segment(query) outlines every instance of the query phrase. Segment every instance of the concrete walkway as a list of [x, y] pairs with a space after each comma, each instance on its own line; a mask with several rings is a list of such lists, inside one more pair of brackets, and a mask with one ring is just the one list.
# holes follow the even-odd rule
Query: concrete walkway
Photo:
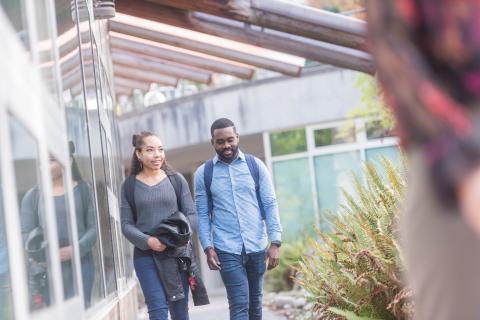
[[[210, 303], [209, 305], [196, 307], [193, 306], [191, 299], [189, 308], [190, 320], [229, 320], [229, 310], [226, 295], [224, 292], [219, 291], [217, 292], [209, 293]], [[264, 307], [263, 312], [263, 320], [285, 320], [286, 318], [276, 314]], [[148, 320], [148, 316], [146, 307], [143, 307], [140, 311], [139, 315], [138, 320]]]
[[[190, 307], [190, 320], [229, 320], [229, 313], [228, 304], [226, 296], [221, 296], [217, 295], [210, 298], [211, 304], [206, 306], [196, 307]], [[271, 311], [264, 307], [263, 312], [263, 320], [284, 320], [285, 318], [275, 314]]]

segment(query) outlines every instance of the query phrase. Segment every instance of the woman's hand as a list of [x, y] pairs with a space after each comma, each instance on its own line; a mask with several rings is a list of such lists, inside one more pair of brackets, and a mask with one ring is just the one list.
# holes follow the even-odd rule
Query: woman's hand
[[61, 247], [59, 251], [60, 259], [62, 262], [71, 260], [73, 256], [73, 250], [72, 246], [67, 246], [65, 247]]
[[159, 240], [155, 237], [149, 237], [149, 239], [147, 241], [148, 246], [154, 251], [159, 252], [161, 252], [165, 250], [166, 249], [166, 245], [164, 244]]

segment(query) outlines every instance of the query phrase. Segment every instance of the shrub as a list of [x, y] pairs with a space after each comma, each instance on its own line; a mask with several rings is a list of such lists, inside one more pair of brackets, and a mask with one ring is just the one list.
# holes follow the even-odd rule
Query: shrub
[[393, 166], [391, 162], [384, 158], [380, 162], [384, 172], [382, 176], [372, 163], [366, 164], [364, 169], [366, 181], [362, 182], [358, 176], [353, 178], [356, 196], [343, 192], [346, 200], [345, 205], [341, 206], [337, 215], [328, 219], [331, 225], [330, 232], [318, 234], [320, 241], [310, 240], [310, 254], [302, 259], [298, 267], [297, 282], [309, 293], [317, 319], [410, 319], [413, 314], [413, 306], [410, 300], [412, 294], [410, 289], [405, 287], [400, 280], [404, 266], [397, 238], [397, 221], [399, 217], [399, 203], [402, 198], [405, 182], [403, 174]]
[[281, 249], [281, 257], [279, 265], [275, 268], [267, 272], [265, 278], [265, 286], [266, 290], [275, 292], [292, 290], [294, 285], [294, 278], [296, 273], [296, 269], [304, 254], [305, 248], [305, 240], [300, 240], [284, 243]]

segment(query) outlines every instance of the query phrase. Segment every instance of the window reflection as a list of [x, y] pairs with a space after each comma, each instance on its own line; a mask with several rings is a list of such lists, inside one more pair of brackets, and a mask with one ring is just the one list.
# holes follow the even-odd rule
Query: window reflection
[[45, 227], [45, 211], [44, 200], [41, 190], [41, 185], [38, 172], [39, 165], [38, 156], [37, 143], [27, 130], [19, 121], [10, 116], [10, 130], [13, 161], [14, 159], [15, 180], [17, 184], [17, 191], [18, 195], [21, 219], [21, 229], [25, 253], [29, 295], [30, 303], [30, 311], [42, 309], [48, 306], [52, 303], [51, 298], [52, 291], [51, 280], [51, 270], [47, 252], [48, 246]]
[[[52, 180], [52, 190], [55, 209], [55, 213], [57, 225], [58, 239], [60, 250], [59, 254], [61, 263], [64, 297], [66, 300], [76, 295], [78, 292], [75, 274], [74, 253], [72, 244], [72, 240], [70, 218], [68, 199], [66, 189], [64, 169], [63, 165], [54, 157], [50, 156], [49, 160], [50, 166], [50, 172]], [[77, 183], [78, 176], [74, 180], [74, 186], [77, 190], [78, 181]]]
[[[93, 85], [93, 68], [91, 50], [92, 50], [88, 20], [88, 12], [85, 7], [78, 27], [72, 17], [72, 12], [61, 8], [70, 8], [71, 0], [56, 0], [56, 17], [59, 33], [59, 38], [66, 37], [73, 31], [74, 38], [70, 46], [60, 47], [60, 65], [62, 77], [63, 95], [63, 102], [66, 114], [67, 130], [67, 136], [70, 141], [70, 149], [72, 156], [72, 176], [74, 180], [74, 198], [81, 259], [82, 280], [84, 293], [84, 304], [87, 309], [102, 299], [105, 295], [102, 266], [102, 254], [100, 248], [100, 241], [98, 241], [97, 213], [94, 192], [95, 181], [93, 175], [88, 133], [86, 103], [83, 88], [81, 69], [81, 62], [84, 67], [84, 82], [88, 91]], [[76, 35], [76, 28], [80, 29], [80, 42]], [[82, 54], [82, 60], [80, 56], [80, 50]], [[83, 44], [81, 49], [79, 43]], [[96, 136], [91, 139], [98, 139]]]
[[12, 26], [17, 33], [17, 35], [26, 50], [29, 50], [29, 42], [26, 19], [25, 1], [21, 0], [0, 0], [0, 5], [4, 11], [7, 18], [9, 19]]
[[9, 265], [7, 245], [6, 235], [5, 231], [5, 227], [6, 227], [4, 218], [5, 218], [3, 202], [2, 180], [0, 175], [0, 319], [8, 320], [13, 319], [13, 312], [11, 294], [11, 284], [9, 270]]

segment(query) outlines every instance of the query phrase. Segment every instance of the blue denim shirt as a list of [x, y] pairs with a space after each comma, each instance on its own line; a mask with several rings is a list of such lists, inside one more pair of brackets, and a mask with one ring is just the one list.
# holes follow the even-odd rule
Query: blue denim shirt
[[199, 237], [203, 250], [210, 246], [217, 248], [223, 251], [240, 255], [244, 246], [246, 253], [258, 252], [265, 249], [268, 244], [266, 230], [270, 241], [281, 241], [281, 228], [276, 198], [273, 186], [267, 169], [261, 160], [256, 159], [259, 166], [259, 178], [260, 194], [266, 215], [265, 222], [262, 218], [255, 191], [255, 184], [250, 172], [243, 153], [239, 151], [238, 157], [231, 163], [227, 164], [219, 160], [217, 155], [213, 158], [214, 167], [211, 188], [213, 207], [213, 220], [209, 220], [208, 203], [204, 181], [204, 164], [197, 169], [195, 175], [195, 199], [199, 222]]

